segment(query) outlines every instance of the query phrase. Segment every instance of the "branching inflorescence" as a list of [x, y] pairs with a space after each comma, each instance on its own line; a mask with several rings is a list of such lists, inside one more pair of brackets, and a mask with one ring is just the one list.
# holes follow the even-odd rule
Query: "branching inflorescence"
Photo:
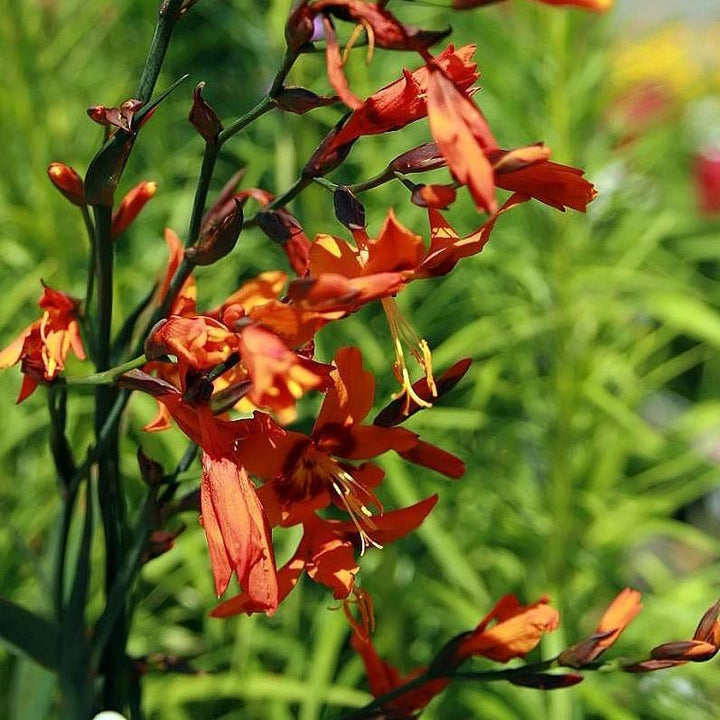
[[[206, 144], [185, 242], [167, 228], [168, 266], [160, 281], [112, 338], [114, 239], [125, 231], [157, 191], [156, 183], [142, 181], [117, 203], [114, 193], [141, 129], [174, 86], [150, 100], [175, 23], [191, 16], [189, 0], [163, 0], [153, 42], [135, 97], [115, 107], [94, 106], [87, 113], [105, 128], [105, 141], [82, 179], [75, 170], [57, 161], [47, 169], [51, 182], [83, 215], [91, 246], [85, 299], [79, 300], [46, 286], [38, 303], [43, 314], [0, 354], [2, 369], [20, 363], [23, 378], [18, 403], [42, 385], [48, 390], [53, 455], [63, 491], [63, 519], [56, 573], [55, 620], [50, 623], [11, 605], [8, 612], [48, 638], [49, 650], [42, 653], [14, 637], [14, 644], [59, 673], [68, 717], [85, 718], [98, 708], [125, 710], [136, 669], [125, 650], [131, 613], [128, 593], [144, 561], [170, 549], [176, 537], [165, 524], [177, 507], [178, 478], [201, 452], [200, 491], [183, 504], [199, 506], [218, 597], [226, 593], [235, 574], [241, 592], [224, 599], [210, 614], [274, 613], [304, 573], [342, 602], [376, 702], [347, 716], [413, 718], [452, 681], [506, 681], [542, 689], [563, 688], [583, 680], [579, 671], [598, 669], [602, 655], [640, 610], [639, 593], [625, 589], [604, 613], [595, 633], [551, 659], [506, 670], [462, 671], [463, 662], [478, 655], [500, 663], [526, 656], [560, 620], [545, 598], [525, 607], [512, 596], [503, 597], [474, 630], [449, 640], [428, 666], [406, 677], [379, 658], [372, 644], [373, 610], [369, 594], [358, 585], [358, 555], [400, 539], [417, 528], [437, 504], [436, 494], [406, 508], [385, 508], [379, 498], [384, 472], [372, 459], [389, 452], [455, 480], [464, 474], [464, 462], [401, 426], [410, 415], [431, 407], [461, 380], [471, 363], [465, 358], [437, 375], [429, 345], [402, 314], [394, 298], [410, 283], [448, 275], [460, 260], [482, 252], [501, 214], [533, 199], [557, 209], [584, 212], [596, 192], [581, 170], [550, 161], [550, 149], [541, 142], [503, 150], [475, 100], [477, 75], [473, 46], [436, 48], [448, 33], [422, 30], [401, 23], [384, 2], [357, 0], [296, 0], [288, 15], [286, 54], [266, 95], [244, 116], [224, 124], [203, 96], [203, 82], [194, 91], [188, 118]], [[240, 187], [242, 173], [233, 176], [208, 208], [208, 196], [219, 151], [230, 139], [270, 111], [302, 113], [336, 102], [350, 108], [313, 153], [293, 187], [278, 197], [265, 189]], [[156, 433], [177, 424], [193, 444], [171, 473], [139, 451], [139, 470], [149, 489], [138, 517], [128, 518], [118, 468], [118, 422], [131, 392], [147, 393], [158, 401], [158, 414], [145, 428]], [[394, 400], [371, 421], [376, 385], [357, 347], [342, 347], [331, 361], [314, 357], [314, 337], [321, 329], [376, 301], [385, 312], [395, 354], [392, 370], [399, 386]], [[222, 261], [233, 251], [240, 233], [257, 226], [285, 251], [289, 269], [272, 269], [243, 284], [216, 308], [205, 308], [197, 296], [193, 269]], [[327, 179], [363, 137], [396, 131], [427, 117], [431, 138], [391, 160], [378, 176], [348, 187]], [[419, 65], [363, 100], [346, 77], [336, 24], [354, 26], [345, 53], [364, 35], [368, 48], [414, 51]], [[717, 604], [710, 609], [691, 640], [657, 646], [647, 660], [614, 664], [626, 672], [643, 672], [713, 657], [720, 645]], [[427, 209], [427, 238], [411, 232], [390, 209], [377, 235], [369, 234], [359, 195], [391, 181], [409, 202]], [[310, 240], [285, 206], [314, 182], [328, 189], [343, 236], [323, 233]], [[80, 386], [96, 387], [95, 443], [79, 466], [65, 434], [67, 393]], [[98, 496], [106, 548], [106, 607], [89, 628], [85, 620], [94, 491]], [[337, 95], [328, 98], [286, 83], [289, 72], [304, 53], [324, 47], [329, 82]], [[465, 188], [483, 217], [475, 232], [459, 234], [444, 214]], [[66, 568], [67, 536], [77, 497], [85, 489], [83, 546], [74, 569]], [[300, 525], [303, 535], [293, 556], [280, 569], [276, 566], [271, 529]], [[298, 403], [309, 393], [325, 394], [313, 427], [308, 434], [292, 428]], [[70, 377], [63, 374], [68, 354], [94, 362], [94, 373]], [[445, 184], [418, 183], [409, 177], [444, 167], [450, 172]], [[604, 11], [608, 0], [543, 1]], [[456, 0], [451, 7], [460, 12], [491, 3]], [[104, 678], [103, 696], [95, 695], [97, 677]], [[498, 203], [498, 188], [511, 193]]]

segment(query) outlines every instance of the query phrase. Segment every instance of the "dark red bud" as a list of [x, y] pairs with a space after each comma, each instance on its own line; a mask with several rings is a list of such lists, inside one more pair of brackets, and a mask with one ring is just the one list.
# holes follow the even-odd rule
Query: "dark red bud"
[[193, 94], [193, 101], [188, 118], [190, 123], [195, 127], [203, 138], [209, 143], [215, 143], [219, 134], [223, 128], [221, 121], [212, 107], [206, 102], [202, 96], [202, 92], [205, 86], [205, 82], [201, 82], [195, 88]]
[[157, 487], [162, 483], [164, 475], [164, 470], [161, 464], [145, 454], [142, 448], [138, 447], [137, 452], [137, 458], [141, 476], [145, 483], [151, 487]]
[[392, 160], [389, 166], [392, 170], [404, 174], [409, 174], [437, 169], [445, 166], [446, 162], [439, 150], [435, 142], [430, 142], [412, 149], [404, 153]]
[[74, 169], [69, 166], [59, 162], [55, 162], [50, 164], [47, 170], [48, 176], [53, 185], [72, 203], [79, 206], [85, 206], [85, 196], [82, 178]]
[[217, 221], [209, 225], [202, 233], [197, 245], [186, 249], [184, 254], [186, 259], [194, 265], [211, 265], [230, 253], [235, 246], [242, 229], [244, 217], [241, 203], [238, 199], [233, 200], [233, 209]]
[[314, 33], [314, 14], [308, 6], [308, 0], [296, 0], [291, 8], [285, 29], [285, 36], [288, 47], [292, 50], [296, 52], [311, 41]]
[[324, 176], [339, 166], [345, 159], [349, 153], [355, 141], [354, 140], [338, 147], [331, 147], [334, 139], [351, 114], [349, 113], [342, 118], [323, 140], [308, 161], [302, 172], [303, 176], [312, 178]]
[[279, 94], [275, 97], [275, 104], [282, 110], [301, 115], [320, 107], [336, 103], [338, 100], [337, 96], [320, 96], [313, 92], [305, 88], [299, 87], [290, 87], [288, 88], [283, 88]]
[[535, 673], [514, 678], [510, 678], [510, 682], [515, 685], [534, 688], [544, 690], [560, 689], [573, 686], [583, 681], [583, 676], [576, 673], [557, 674], [541, 673]]
[[365, 228], [365, 207], [350, 190], [344, 186], [339, 186], [334, 193], [334, 204], [335, 214], [338, 221], [350, 230], [356, 230]]

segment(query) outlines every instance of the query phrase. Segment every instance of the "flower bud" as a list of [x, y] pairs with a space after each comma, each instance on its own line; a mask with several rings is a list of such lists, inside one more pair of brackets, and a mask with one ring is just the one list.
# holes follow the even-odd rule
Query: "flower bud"
[[113, 214], [112, 219], [112, 235], [114, 239], [125, 230], [135, 219], [147, 202], [155, 196], [157, 189], [157, 182], [142, 181], [134, 187], [125, 195]]
[[48, 176], [53, 185], [72, 203], [81, 207], [85, 205], [85, 196], [82, 178], [74, 169], [69, 166], [59, 162], [55, 162], [50, 164], [47, 170]]
[[440, 152], [435, 142], [429, 142], [408, 151], [404, 153], [392, 160], [389, 166], [392, 170], [404, 174], [408, 174], [432, 170], [446, 166], [446, 161]]
[[314, 15], [312, 11], [308, 6], [308, 0], [296, 0], [291, 8], [285, 29], [285, 36], [288, 47], [292, 50], [296, 52], [311, 41], [315, 32], [314, 19]]
[[311, 178], [323, 176], [335, 169], [345, 160], [357, 138], [349, 142], [338, 147], [333, 147], [333, 141], [351, 114], [349, 113], [342, 118], [323, 140], [308, 161], [302, 172], [303, 176]]
[[339, 222], [352, 231], [353, 230], [363, 229], [365, 226], [365, 209], [363, 205], [351, 191], [346, 186], [339, 186], [334, 193], [334, 203], [335, 215]]
[[193, 101], [188, 118], [190, 123], [194, 126], [207, 143], [214, 144], [223, 128], [222, 124], [218, 116], [212, 107], [206, 102], [202, 96], [202, 92], [205, 86], [205, 82], [201, 82], [195, 88], [193, 94]]
[[211, 265], [227, 255], [233, 250], [242, 229], [244, 219], [242, 204], [239, 200], [234, 199], [232, 209], [217, 221], [209, 225], [201, 234], [198, 244], [185, 250], [185, 257], [192, 265]]
[[313, 92], [305, 88], [299, 87], [291, 87], [289, 88], [283, 88], [279, 94], [275, 97], [275, 103], [279, 109], [301, 115], [319, 107], [333, 104], [338, 101], [337, 96], [320, 96]]
[[137, 458], [141, 476], [145, 483], [150, 487], [157, 487], [163, 482], [164, 472], [162, 465], [145, 454], [142, 448], [138, 447], [137, 452]]

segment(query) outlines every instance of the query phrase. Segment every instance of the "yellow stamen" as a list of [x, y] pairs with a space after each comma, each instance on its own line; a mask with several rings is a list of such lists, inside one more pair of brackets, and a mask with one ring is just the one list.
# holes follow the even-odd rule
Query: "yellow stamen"
[[430, 391], [433, 397], [437, 397], [437, 390], [433, 374], [431, 351], [426, 340], [419, 337], [415, 331], [402, 314], [394, 298], [383, 298], [381, 302], [387, 318], [392, 337], [396, 360], [393, 367], [397, 379], [402, 386], [402, 390], [392, 396], [394, 400], [405, 395], [406, 401], [404, 412], [408, 414], [410, 400], [425, 408], [431, 407], [432, 403], [420, 397], [412, 387], [412, 383], [404, 354], [404, 347], [408, 348], [418, 364], [422, 367]]
[[364, 29], [368, 38], [368, 49], [366, 57], [366, 61], [369, 65], [372, 60], [375, 44], [375, 37], [373, 28], [367, 21], [361, 20], [354, 28], [344, 50], [342, 57], [342, 65], [346, 64], [350, 52], [361, 35]]

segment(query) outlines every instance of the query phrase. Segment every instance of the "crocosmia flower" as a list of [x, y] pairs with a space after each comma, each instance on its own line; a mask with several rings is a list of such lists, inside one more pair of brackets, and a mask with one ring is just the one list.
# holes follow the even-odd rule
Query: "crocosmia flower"
[[78, 324], [79, 302], [66, 294], [46, 286], [38, 302], [39, 307], [43, 310], [43, 315], [24, 330], [10, 345], [0, 352], [0, 369], [5, 369], [20, 362], [23, 375], [23, 382], [17, 402], [21, 402], [33, 392], [39, 383], [53, 381], [58, 374], [64, 370], [66, 359], [71, 350], [80, 360], [86, 359]]

